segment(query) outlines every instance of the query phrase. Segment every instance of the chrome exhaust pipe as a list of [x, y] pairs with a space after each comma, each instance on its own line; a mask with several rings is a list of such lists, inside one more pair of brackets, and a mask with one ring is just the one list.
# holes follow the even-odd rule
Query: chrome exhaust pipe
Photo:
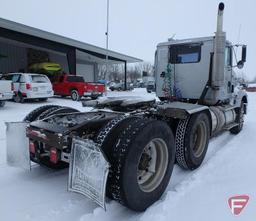
[[217, 23], [217, 33], [223, 32], [223, 18], [224, 10], [225, 6], [224, 3], [220, 3], [219, 6], [218, 10]]
[[[224, 76], [225, 62], [224, 64], [225, 58], [226, 36], [226, 34], [223, 30], [223, 21], [224, 7], [225, 9], [224, 3], [220, 3], [218, 8], [217, 23], [217, 29], [215, 34], [214, 45], [214, 55], [213, 62], [212, 81], [212, 86], [214, 90], [219, 90], [220, 87], [224, 85]], [[218, 93], [215, 93], [214, 99], [217, 100], [217, 97], [216, 97]]]

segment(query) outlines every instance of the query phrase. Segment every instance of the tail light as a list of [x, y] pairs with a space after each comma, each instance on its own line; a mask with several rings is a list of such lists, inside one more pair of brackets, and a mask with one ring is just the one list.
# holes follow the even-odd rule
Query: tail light
[[84, 89], [87, 90], [87, 86], [84, 86]]
[[29, 144], [29, 149], [30, 153], [35, 154], [36, 152], [36, 147], [34, 143], [35, 142], [30, 141]]
[[51, 148], [50, 151], [50, 161], [55, 164], [57, 164], [58, 160], [58, 152], [56, 148]]
[[28, 90], [32, 89], [32, 88], [31, 84], [27, 83], [26, 84], [26, 89]]

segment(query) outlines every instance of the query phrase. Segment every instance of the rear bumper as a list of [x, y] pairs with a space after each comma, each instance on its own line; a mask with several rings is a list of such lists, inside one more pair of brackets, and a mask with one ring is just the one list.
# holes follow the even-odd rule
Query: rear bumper
[[13, 98], [13, 92], [9, 92], [5, 93], [0, 93], [0, 100], [9, 100]]
[[31, 99], [42, 98], [46, 98], [53, 97], [54, 93], [53, 91], [48, 91], [46, 92], [28, 92], [24, 93], [26, 94], [25, 98]]
[[91, 97], [102, 96], [103, 94], [103, 92], [84, 92], [83, 96], [87, 97]]

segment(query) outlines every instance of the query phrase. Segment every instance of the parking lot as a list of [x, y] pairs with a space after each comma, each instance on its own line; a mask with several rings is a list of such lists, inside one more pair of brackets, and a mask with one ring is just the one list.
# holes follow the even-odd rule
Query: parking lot
[[[230, 212], [227, 205], [227, 198], [234, 194], [245, 193], [251, 196], [256, 194], [254, 186], [255, 182], [254, 174], [256, 169], [254, 161], [255, 155], [255, 124], [256, 98], [255, 93], [249, 93], [249, 112], [246, 117], [244, 129], [238, 136], [234, 136], [227, 132], [222, 135], [211, 140], [206, 158], [201, 168], [192, 172], [182, 170], [176, 165], [169, 186], [159, 202], [150, 207], [144, 214], [137, 214], [123, 207], [119, 204], [113, 201], [107, 200], [107, 212], [100, 208], [95, 204], [81, 195], [67, 192], [68, 170], [54, 171], [38, 166], [33, 167], [31, 172], [25, 171], [7, 166], [5, 158], [5, 150], [6, 146], [4, 121], [21, 121], [27, 113], [38, 107], [45, 104], [54, 104], [63, 105], [79, 109], [81, 111], [87, 111], [90, 109], [82, 107], [81, 102], [77, 102], [73, 101], [69, 98], [51, 98], [46, 102], [26, 102], [22, 104], [12, 102], [8, 102], [5, 107], [0, 110], [0, 203], [0, 213], [3, 220], [11, 221], [16, 220], [22, 221], [43, 220], [58, 220], [62, 221], [77, 220], [83, 221], [88, 220], [94, 221], [99, 220], [166, 220], [167, 217], [171, 217], [175, 220], [186, 220], [187, 213], [184, 213], [182, 209], [184, 205], [192, 211], [193, 216], [190, 220], [195, 220], [199, 217], [203, 220], [214, 220], [220, 213], [227, 221], [230, 217]], [[138, 96], [155, 97], [154, 93], [148, 94], [145, 89], [136, 89], [129, 92], [108, 92], [108, 96]], [[249, 218], [255, 210], [256, 202], [252, 202], [242, 216]], [[211, 210], [215, 216], [211, 219], [207, 211]], [[194, 198], [200, 199], [194, 204]], [[16, 212], [12, 212], [14, 208]]]

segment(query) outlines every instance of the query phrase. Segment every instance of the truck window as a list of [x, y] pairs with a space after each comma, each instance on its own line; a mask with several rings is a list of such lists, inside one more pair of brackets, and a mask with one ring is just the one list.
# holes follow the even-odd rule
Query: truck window
[[169, 63], [174, 64], [194, 63], [196, 63], [200, 62], [201, 58], [201, 44], [185, 44], [181, 45], [171, 45], [169, 49]]
[[226, 47], [225, 52], [225, 66], [232, 66], [232, 51], [231, 47]]
[[68, 76], [67, 79], [68, 82], [84, 82], [84, 78], [81, 76]]

